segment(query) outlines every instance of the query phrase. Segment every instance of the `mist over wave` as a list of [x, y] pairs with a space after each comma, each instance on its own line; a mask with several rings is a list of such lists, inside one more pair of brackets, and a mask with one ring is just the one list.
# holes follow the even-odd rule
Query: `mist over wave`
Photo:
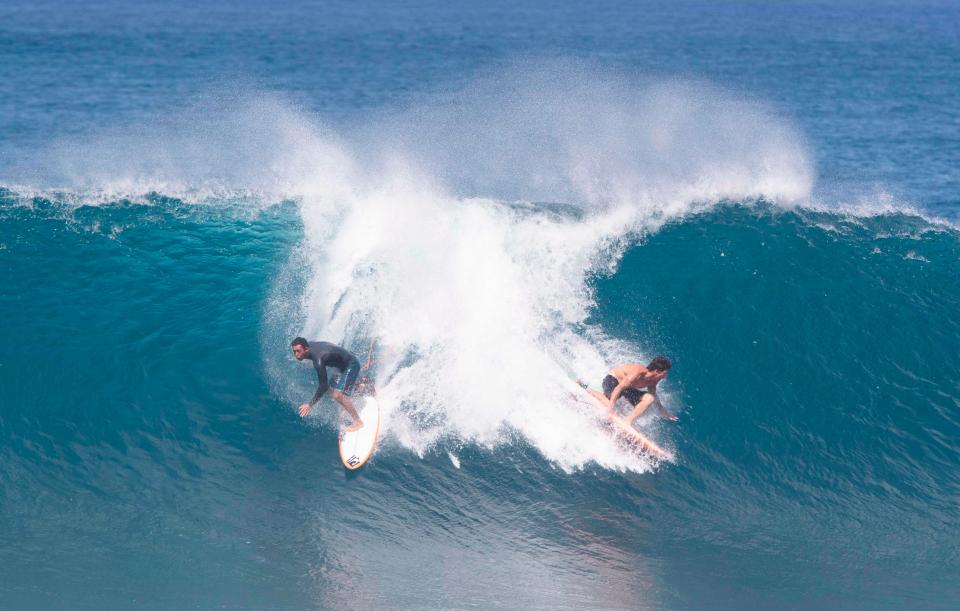
[[813, 167], [802, 137], [788, 121], [760, 102], [742, 99], [709, 84], [683, 80], [644, 78], [578, 62], [529, 62], [479, 77], [463, 90], [428, 97], [411, 108], [366, 123], [363, 137], [375, 151], [393, 150], [425, 171], [456, 196], [572, 203], [592, 211], [621, 205], [645, 209], [646, 215], [682, 213], [691, 202], [764, 197], [785, 202], [807, 199], [813, 183]]
[[577, 62], [529, 62], [482, 76], [463, 89], [429, 95], [402, 109], [387, 109], [358, 123], [332, 126], [281, 93], [222, 91], [197, 97], [153, 121], [60, 140], [24, 159], [4, 178], [7, 186], [84, 191], [116, 198], [154, 191], [191, 198], [248, 190], [269, 197], [337, 196], [337, 187], [379, 183], [384, 170], [393, 165], [415, 168], [450, 195], [508, 200], [565, 202], [592, 209], [614, 205], [644, 206], [662, 213], [674, 212], [693, 201], [765, 197], [782, 202], [805, 200], [813, 184], [812, 164], [801, 135], [784, 119], [760, 102], [741, 99], [712, 85], [690, 81], [644, 78]]

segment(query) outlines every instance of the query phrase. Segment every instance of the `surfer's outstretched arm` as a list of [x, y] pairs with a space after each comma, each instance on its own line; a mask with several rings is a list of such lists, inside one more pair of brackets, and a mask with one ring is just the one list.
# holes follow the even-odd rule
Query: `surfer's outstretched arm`
[[661, 416], [671, 421], [677, 421], [678, 417], [670, 412], [664, 407], [660, 401], [658, 396], [654, 395], [654, 404]]
[[326, 369], [321, 363], [313, 363], [318, 377], [318, 387], [314, 395], [309, 402], [301, 405], [299, 409], [299, 413], [301, 417], [305, 417], [311, 412], [313, 407], [320, 399], [329, 387], [329, 383]]
[[659, 382], [655, 382], [648, 387], [650, 392], [653, 396], [653, 403], [656, 408], [662, 417], [671, 421], [678, 421], [678, 417], [666, 410], [656, 393], [657, 386]]

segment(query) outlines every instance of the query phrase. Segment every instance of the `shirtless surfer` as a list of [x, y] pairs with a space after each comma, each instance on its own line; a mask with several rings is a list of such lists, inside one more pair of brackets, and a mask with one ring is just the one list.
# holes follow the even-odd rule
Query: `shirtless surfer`
[[665, 378], [671, 366], [670, 360], [662, 356], [657, 356], [646, 366], [636, 363], [621, 364], [613, 367], [602, 382], [603, 394], [590, 388], [586, 390], [608, 407], [612, 415], [617, 415], [615, 406], [618, 399], [622, 397], [628, 400], [635, 408], [623, 419], [629, 427], [653, 403], [664, 418], [675, 422], [678, 418], [665, 409], [656, 394], [656, 385]]
[[[316, 370], [319, 383], [318, 389], [309, 403], [302, 404], [299, 408], [300, 417], [306, 417], [311, 411], [313, 406], [329, 388], [334, 399], [347, 411], [354, 421], [344, 432], [356, 431], [364, 424], [349, 398], [359, 375], [361, 368], [359, 361], [353, 354], [341, 347], [328, 342], [319, 341], [309, 342], [301, 337], [297, 337], [291, 343], [293, 354], [299, 361], [309, 359]], [[340, 375], [332, 384], [328, 383], [326, 370], [327, 366], [339, 369]]]

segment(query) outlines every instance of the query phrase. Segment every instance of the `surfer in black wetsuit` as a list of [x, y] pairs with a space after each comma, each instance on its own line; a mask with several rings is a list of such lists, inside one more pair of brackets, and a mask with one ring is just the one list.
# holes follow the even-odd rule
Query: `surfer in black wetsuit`
[[[319, 386], [311, 401], [300, 406], [299, 413], [302, 418], [311, 412], [313, 406], [329, 388], [333, 397], [350, 415], [355, 422], [344, 430], [348, 432], [357, 430], [364, 425], [349, 398], [359, 375], [361, 367], [359, 361], [353, 354], [341, 347], [331, 343], [322, 341], [307, 342], [303, 337], [296, 337], [291, 344], [294, 356], [299, 360], [310, 359], [317, 372]], [[326, 367], [334, 367], [340, 371], [340, 375], [332, 384], [328, 382]]]

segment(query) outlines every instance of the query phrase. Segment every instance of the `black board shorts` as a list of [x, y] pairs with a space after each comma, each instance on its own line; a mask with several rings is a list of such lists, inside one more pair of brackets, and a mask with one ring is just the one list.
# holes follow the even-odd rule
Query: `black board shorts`
[[[636, 406], [648, 391], [632, 387], [628, 387], [621, 392], [621, 397], [627, 399], [631, 405]], [[609, 399], [614, 389], [618, 386], [619, 382], [614, 376], [608, 374], [603, 380], [602, 385], [604, 395]]]

